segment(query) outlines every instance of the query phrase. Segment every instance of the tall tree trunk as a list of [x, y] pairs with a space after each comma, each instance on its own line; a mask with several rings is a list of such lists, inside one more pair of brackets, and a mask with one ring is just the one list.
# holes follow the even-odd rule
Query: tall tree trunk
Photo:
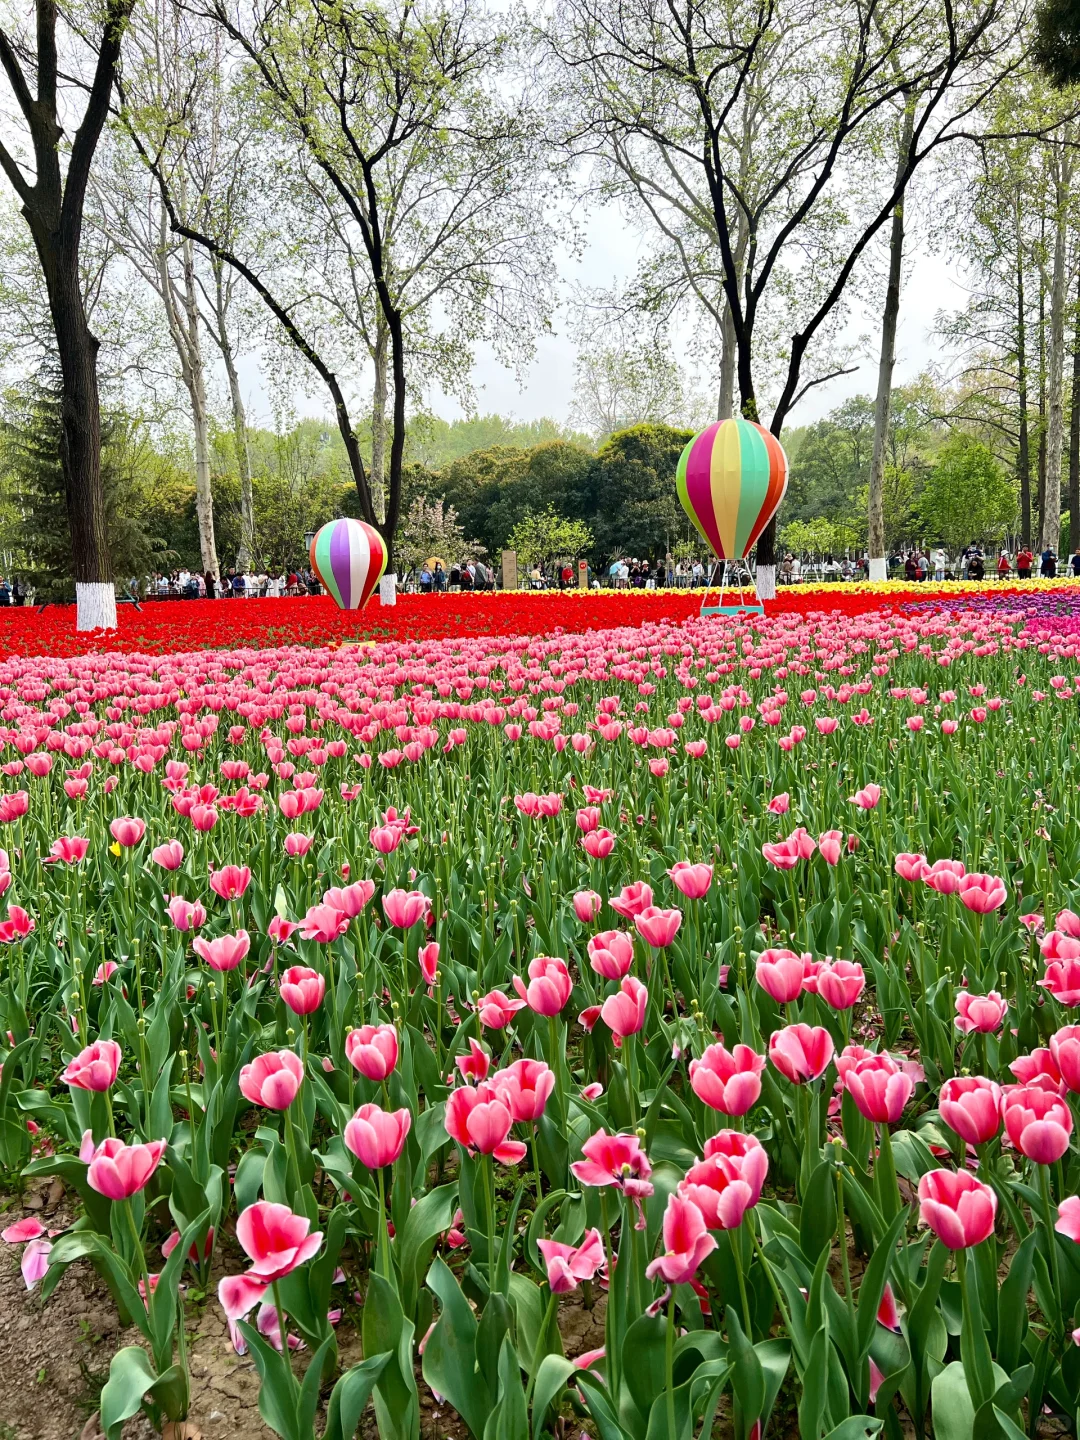
[[[904, 211], [905, 195], [901, 190], [901, 197], [894, 209], [891, 223], [888, 278], [882, 321], [873, 445], [869, 482], [868, 525], [869, 577], [871, 581], [887, 579], [887, 561], [884, 522], [884, 478], [895, 356], [895, 346], [900, 302], [904, 236]], [[906, 171], [914, 124], [914, 107], [909, 103], [906, 107], [899, 143], [896, 187], [900, 188]]]
[[[1046, 288], [1044, 267], [1040, 262], [1039, 277], [1039, 317], [1038, 321], [1039, 385], [1038, 411], [1039, 415], [1039, 443], [1037, 457], [1037, 489], [1036, 508], [1041, 528], [1045, 502], [1046, 460], [1046, 428], [1047, 358], [1046, 335]], [[1040, 249], [1045, 254], [1045, 216], [1041, 222], [1042, 243]]]
[[381, 313], [376, 320], [376, 342], [372, 355], [374, 367], [374, 379], [372, 413], [372, 444], [369, 482], [376, 515], [380, 524], [384, 524], [386, 517], [385, 469], [386, 461], [386, 410], [388, 395], [388, 354], [389, 332]]
[[734, 413], [734, 397], [736, 362], [736, 341], [734, 324], [729, 305], [725, 298], [723, 313], [721, 365], [717, 412], [717, 420], [722, 421], [731, 417]]
[[181, 251], [184, 277], [184, 299], [186, 314], [187, 382], [192, 407], [196, 478], [196, 506], [202, 568], [217, 580], [220, 576], [214, 528], [208, 409], [194, 267], [194, 251], [190, 240], [184, 240]]
[[96, 361], [99, 343], [89, 328], [85, 314], [77, 258], [70, 262], [61, 252], [53, 269], [49, 293], [62, 379], [62, 437], [61, 456], [71, 540], [77, 610], [75, 627], [81, 631], [116, 627], [116, 602], [108, 545], [104, 492], [101, 471], [101, 423]]
[[1041, 514], [1040, 548], [1058, 550], [1060, 536], [1061, 484], [1064, 432], [1064, 362], [1065, 340], [1067, 212], [1071, 174], [1071, 159], [1065, 150], [1070, 138], [1067, 127], [1058, 161], [1055, 190], [1054, 252], [1050, 300], [1050, 330], [1048, 352], [1048, 414], [1044, 508]]
[[202, 570], [218, 581], [220, 574], [214, 531], [210, 461], [209, 424], [204, 365], [201, 347], [193, 246], [189, 237], [182, 238], [180, 253], [183, 275], [182, 288], [179, 293], [171, 270], [164, 210], [161, 215], [160, 240], [157, 258], [159, 291], [164, 307], [170, 335], [177, 353], [184, 385], [188, 393], [192, 416], [196, 475], [196, 511]]
[[231, 345], [223, 349], [223, 354], [230, 394], [234, 441], [240, 480], [240, 509], [241, 529], [237, 563], [239, 568], [244, 569], [255, 562], [256, 552], [251, 456], [246, 415]]
[[[58, 112], [57, 6], [54, 0], [34, 0], [36, 45], [27, 63], [0, 26], [0, 67], [29, 132], [33, 153], [33, 178], [0, 138], [0, 168], [17, 195], [34, 242], [45, 283], [62, 378], [61, 417], [61, 457], [72, 546], [72, 563], [77, 605], [77, 629], [116, 628], [116, 605], [109, 552], [101, 465], [100, 403], [96, 366], [98, 343], [88, 325], [80, 267], [80, 249], [86, 193], [92, 163], [106, 119], [120, 56], [121, 41], [134, 0], [107, 0], [96, 46], [84, 35], [96, 57], [81, 122], [69, 113], [62, 124]], [[66, 175], [61, 172], [60, 154], [65, 128], [69, 137]], [[35, 84], [32, 91], [28, 73], [31, 67]]]
[[1080, 275], [1078, 275], [1078, 307], [1074, 327], [1070, 413], [1069, 472], [1068, 480], [1069, 536], [1070, 553], [1075, 553], [1080, 544]]
[[1017, 340], [1016, 344], [1019, 416], [1018, 451], [1017, 462], [1021, 516], [1021, 543], [1025, 546], [1031, 545], [1031, 496], [1028, 376], [1026, 334], [1026, 319], [1023, 242], [1018, 188], [1014, 209], [1017, 279]]
[[240, 512], [241, 526], [237, 565], [243, 572], [254, 562], [256, 549], [251, 456], [246, 415], [235, 360], [235, 353], [227, 322], [227, 303], [224, 286], [223, 263], [215, 257], [212, 263], [214, 272], [214, 338], [221, 353], [227, 376], [233, 425], [233, 436], [240, 482]]

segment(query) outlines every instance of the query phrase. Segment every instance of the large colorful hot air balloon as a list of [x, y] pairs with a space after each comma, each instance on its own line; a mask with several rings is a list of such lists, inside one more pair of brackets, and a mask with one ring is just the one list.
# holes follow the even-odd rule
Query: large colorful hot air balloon
[[781, 503], [788, 483], [788, 460], [777, 439], [757, 423], [738, 417], [711, 424], [686, 445], [677, 466], [677, 487], [682, 506], [705, 541], [722, 561], [744, 560]]
[[362, 609], [374, 591], [386, 568], [387, 558], [386, 546], [378, 531], [366, 523], [352, 518], [340, 518], [321, 527], [313, 538], [310, 549], [310, 565], [341, 609]]

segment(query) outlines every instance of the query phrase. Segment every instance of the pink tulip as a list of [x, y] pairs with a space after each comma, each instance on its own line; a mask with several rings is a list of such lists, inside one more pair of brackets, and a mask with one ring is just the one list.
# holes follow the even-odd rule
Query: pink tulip
[[432, 986], [436, 983], [440, 953], [440, 946], [437, 941], [433, 941], [419, 948], [417, 957], [423, 980], [428, 986]]
[[810, 956], [800, 956], [787, 949], [768, 949], [758, 956], [755, 967], [755, 977], [757, 982], [773, 1000], [780, 1004], [792, 1003], [802, 993], [805, 970], [805, 962]]
[[358, 1072], [374, 1082], [382, 1082], [396, 1067], [399, 1056], [399, 1043], [396, 1028], [391, 1024], [367, 1025], [349, 1032], [345, 1041], [345, 1052], [348, 1060]]
[[475, 1087], [464, 1086], [452, 1091], [446, 1103], [444, 1124], [448, 1134], [466, 1149], [492, 1155], [503, 1164], [518, 1164], [528, 1151], [523, 1143], [508, 1140], [512, 1119], [511, 1110], [491, 1084], [483, 1082]]
[[88, 849], [89, 841], [81, 837], [71, 837], [61, 836], [52, 842], [50, 850], [50, 856], [52, 860], [69, 865], [79, 863], [84, 859]]
[[896, 855], [894, 862], [895, 873], [902, 879], [909, 882], [914, 882], [924, 879], [929, 870], [925, 855], [903, 852]]
[[604, 827], [599, 828], [583, 835], [581, 843], [587, 854], [594, 859], [604, 859], [610, 855], [615, 845], [615, 838], [611, 831]]
[[5, 943], [9, 943], [16, 939], [26, 938], [36, 927], [36, 923], [24, 908], [13, 904], [9, 904], [7, 921], [0, 924], [0, 937]]
[[782, 792], [769, 800], [767, 807], [769, 813], [780, 816], [788, 812], [790, 805], [790, 797], [788, 792]]
[[343, 911], [330, 904], [310, 905], [302, 923], [301, 933], [302, 939], [309, 939], [321, 944], [331, 944], [348, 930], [349, 918]]
[[828, 1031], [822, 1027], [813, 1027], [803, 1024], [793, 1024], [774, 1032], [769, 1039], [769, 1057], [775, 1067], [795, 1085], [819, 1079], [833, 1058], [834, 1046]]
[[838, 726], [839, 722], [836, 717], [828, 716], [815, 717], [815, 726], [820, 735], [827, 736], [833, 734]]
[[712, 884], [714, 869], [712, 865], [681, 860], [668, 870], [668, 874], [677, 889], [688, 899], [701, 899], [707, 894]]
[[977, 1145], [987, 1142], [997, 1134], [1001, 1123], [1002, 1091], [996, 1082], [980, 1076], [960, 1076], [945, 1080], [940, 1092], [938, 1106], [942, 1120], [968, 1144]]
[[919, 1181], [920, 1218], [950, 1250], [960, 1250], [979, 1244], [993, 1233], [998, 1200], [992, 1188], [966, 1172], [956, 1172], [940, 1169], [925, 1173]]
[[1080, 940], [1080, 916], [1070, 909], [1062, 909], [1055, 917], [1055, 928], [1074, 939]]
[[180, 896], [171, 896], [166, 908], [169, 917], [176, 929], [183, 933], [199, 928], [207, 919], [206, 911], [201, 902], [190, 902]]
[[986, 874], [970, 873], [964, 876], [960, 883], [959, 894], [961, 902], [966, 908], [980, 915], [985, 915], [999, 908], [1006, 901], [1007, 893], [1004, 881], [998, 877]]
[[856, 1004], [865, 987], [865, 976], [862, 966], [855, 961], [838, 960], [821, 964], [815, 977], [816, 992], [832, 1009], [847, 1010]]
[[962, 989], [955, 997], [957, 1017], [954, 1022], [955, 1028], [965, 1034], [973, 1032], [984, 1034], [992, 1033], [1000, 1027], [1008, 1007], [1007, 1003], [998, 991], [992, 991], [985, 996], [976, 996]]
[[[1052, 1049], [1040, 1047], [1025, 1056], [1019, 1056], [1008, 1067], [1017, 1080], [1024, 1084], [1037, 1084], [1059, 1094], [1064, 1094], [1063, 1077]], [[1066, 1057], [1065, 1063], [1072, 1070], [1077, 1058], [1075, 1054]], [[1073, 1027], [1065, 1027], [1065, 1031], [1058, 1031], [1058, 1037]], [[1056, 1037], [1051, 1037], [1052, 1048]]]
[[647, 944], [654, 948], [665, 948], [671, 944], [681, 925], [682, 913], [678, 908], [664, 909], [654, 906], [649, 906], [639, 912], [634, 918], [635, 927]]
[[555, 1083], [555, 1073], [543, 1062], [526, 1058], [517, 1061], [492, 1076], [491, 1084], [498, 1096], [509, 1108], [514, 1122], [537, 1122], [543, 1113]]
[[97, 968], [94, 975], [93, 984], [98, 987], [102, 986], [117, 972], [119, 968], [115, 961], [103, 961]]
[[284, 848], [286, 855], [292, 858], [302, 858], [307, 854], [313, 842], [313, 837], [301, 832], [289, 832], [284, 839]]
[[283, 1204], [260, 1201], [248, 1207], [239, 1215], [236, 1225], [236, 1238], [252, 1263], [246, 1276], [248, 1280], [264, 1286], [284, 1277], [313, 1257], [322, 1245], [322, 1232], [309, 1233], [311, 1222], [308, 1217], [296, 1214]]
[[817, 843], [818, 851], [827, 865], [834, 866], [838, 864], [842, 852], [843, 836], [843, 831], [833, 829], [825, 832], [819, 836]]
[[578, 920], [583, 924], [590, 924], [599, 913], [602, 906], [602, 897], [593, 890], [579, 891], [572, 898], [573, 909]]
[[592, 1186], [615, 1186], [623, 1189], [630, 1180], [637, 1185], [649, 1181], [651, 1167], [638, 1135], [609, 1134], [601, 1128], [582, 1145], [583, 1160], [571, 1163], [570, 1169], [581, 1184]]
[[604, 1246], [599, 1230], [592, 1228], [586, 1232], [580, 1245], [574, 1246], [542, 1238], [537, 1240], [537, 1246], [545, 1261], [549, 1288], [552, 1294], [563, 1294], [574, 1290], [581, 1280], [591, 1280], [605, 1262]]
[[849, 802], [865, 810], [875, 809], [881, 798], [881, 788], [876, 784], [870, 783], [860, 789], [853, 795], [849, 797]]
[[501, 1029], [512, 1023], [514, 1014], [525, 1007], [526, 1001], [518, 999], [510, 999], [502, 990], [493, 990], [477, 1001], [476, 1008], [481, 1026], [494, 1029]]
[[246, 866], [227, 865], [216, 871], [212, 871], [209, 877], [210, 888], [221, 898], [227, 901], [233, 901], [242, 897], [250, 883], [251, 875], [250, 868]]
[[293, 1013], [301, 1016], [314, 1013], [322, 1003], [324, 996], [326, 983], [324, 977], [313, 969], [303, 966], [293, 966], [283, 972], [279, 984], [279, 993], [283, 1002]]
[[257, 1056], [252, 1062], [243, 1066], [240, 1073], [239, 1086], [242, 1094], [253, 1104], [276, 1110], [287, 1110], [294, 1100], [304, 1077], [303, 1062], [293, 1050], [281, 1050]]
[[362, 879], [345, 886], [328, 889], [322, 897], [323, 904], [338, 910], [349, 920], [357, 918], [374, 895], [375, 883], [368, 879]]
[[267, 934], [275, 945], [285, 944], [300, 927], [299, 923], [290, 921], [279, 916], [275, 915], [267, 927]]
[[184, 848], [178, 840], [170, 840], [152, 849], [151, 856], [154, 863], [165, 870], [174, 871], [180, 868], [184, 859]]
[[623, 1039], [640, 1031], [643, 1027], [648, 1001], [648, 990], [636, 977], [627, 975], [621, 982], [619, 991], [605, 999], [601, 1007], [601, 1018], [613, 1033]]
[[586, 943], [592, 970], [607, 980], [621, 980], [630, 970], [634, 957], [632, 938], [623, 931], [612, 930], [598, 933]]
[[745, 1115], [758, 1100], [761, 1090], [761, 1076], [767, 1059], [746, 1045], [737, 1043], [730, 1054], [723, 1044], [717, 1043], [707, 1047], [700, 1059], [691, 1060], [689, 1067], [690, 1082], [695, 1094], [709, 1107], [730, 1116]]
[[898, 1121], [914, 1089], [914, 1082], [910, 1075], [904, 1073], [888, 1055], [881, 1053], [859, 1061], [844, 1070], [842, 1080], [860, 1113], [867, 1119], [876, 1124], [893, 1124]]
[[687, 1284], [693, 1278], [704, 1259], [716, 1248], [717, 1242], [709, 1232], [703, 1214], [696, 1204], [677, 1193], [669, 1196], [663, 1222], [663, 1234], [665, 1251], [646, 1267], [646, 1276], [652, 1278], [659, 1273], [670, 1284]]
[[1062, 1200], [1058, 1208], [1058, 1216], [1054, 1227], [1057, 1232], [1062, 1234], [1076, 1243], [1080, 1244], [1080, 1196], [1069, 1196]]
[[784, 871], [794, 869], [799, 863], [802, 858], [798, 842], [789, 837], [777, 843], [769, 842], [764, 843], [761, 848], [764, 859], [775, 868]]
[[343, 1139], [347, 1148], [370, 1170], [378, 1170], [395, 1162], [403, 1151], [411, 1125], [411, 1113], [406, 1107], [393, 1112], [384, 1111], [378, 1104], [369, 1103], [359, 1107], [345, 1127]]
[[597, 829], [600, 825], [601, 811], [599, 806], [580, 807], [576, 813], [576, 825], [584, 835]]
[[[1060, 1028], [1049, 1040], [1050, 1053], [1064, 1083], [1071, 1092], [1080, 1093], [1080, 1026], [1071, 1025]], [[1028, 1077], [1017, 1076], [1022, 1080]]]
[[211, 968], [219, 972], [230, 971], [238, 967], [250, 950], [250, 940], [246, 930], [241, 929], [234, 935], [225, 935], [209, 941], [200, 936], [192, 942], [192, 948]]
[[167, 1143], [164, 1139], [128, 1145], [113, 1137], [108, 1137], [93, 1150], [87, 1172], [87, 1183], [97, 1192], [114, 1201], [127, 1199], [144, 1188], [162, 1159]]
[[1072, 1116], [1067, 1103], [1058, 1096], [1040, 1087], [1029, 1085], [1006, 1086], [1003, 1102], [1003, 1115], [1005, 1131], [1014, 1147], [1027, 1158], [1039, 1164], [1049, 1165], [1062, 1157], [1068, 1149], [1072, 1125]]
[[491, 1055], [475, 1038], [469, 1037], [469, 1043], [470, 1051], [468, 1055], [460, 1055], [456, 1057], [455, 1064], [464, 1079], [472, 1081], [482, 1081], [487, 1078], [491, 1063]]
[[966, 873], [963, 862], [944, 859], [934, 862], [923, 876], [924, 883], [938, 893], [944, 895], [951, 895], [958, 892], [962, 881]]
[[529, 982], [527, 986], [520, 977], [514, 977], [514, 987], [518, 994], [536, 1014], [547, 1017], [558, 1015], [569, 1000], [573, 986], [565, 963], [562, 959], [539, 955], [531, 961], [528, 968]]
[[388, 922], [394, 927], [406, 930], [426, 918], [431, 903], [428, 897], [420, 891], [408, 891], [398, 888], [384, 894], [382, 904]]
[[706, 1158], [690, 1167], [678, 1188], [678, 1194], [698, 1206], [709, 1230], [732, 1230], [738, 1228], [746, 1211], [757, 1204], [768, 1170], [768, 1156], [756, 1137], [733, 1131], [722, 1131], [710, 1140]]
[[398, 847], [404, 837], [401, 829], [396, 826], [381, 825], [372, 828], [369, 832], [369, 840], [374, 849], [380, 854], [387, 855], [393, 853]]
[[132, 848], [140, 843], [146, 831], [146, 822], [140, 818], [126, 817], [119, 817], [111, 822], [109, 828], [114, 840], [123, 848]]
[[62, 1082], [77, 1088], [97, 1092], [104, 1092], [111, 1088], [116, 1079], [122, 1058], [121, 1048], [117, 1042], [110, 1040], [99, 1040], [84, 1049], [70, 1061], [60, 1076]]
[[613, 897], [608, 901], [612, 909], [628, 919], [632, 919], [653, 904], [653, 893], [649, 884], [643, 881], [637, 881], [623, 888], [618, 896]]

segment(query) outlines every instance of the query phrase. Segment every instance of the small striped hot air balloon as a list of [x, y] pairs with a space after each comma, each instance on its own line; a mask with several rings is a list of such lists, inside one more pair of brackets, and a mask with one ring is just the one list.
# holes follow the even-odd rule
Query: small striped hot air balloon
[[386, 545], [376, 529], [364, 522], [348, 517], [337, 519], [321, 527], [313, 538], [310, 549], [311, 567], [341, 609], [362, 609], [374, 591], [386, 568], [387, 558]]
[[677, 489], [682, 506], [701, 535], [721, 561], [743, 560], [779, 507], [787, 486], [789, 462], [778, 440], [761, 426], [738, 416], [712, 424], [690, 441], [683, 451], [677, 466]]

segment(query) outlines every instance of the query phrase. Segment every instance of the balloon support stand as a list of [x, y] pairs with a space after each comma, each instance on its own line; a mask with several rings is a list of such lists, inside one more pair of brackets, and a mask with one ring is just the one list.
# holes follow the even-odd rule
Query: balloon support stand
[[[715, 585], [716, 572], [718, 565], [714, 567], [709, 587], [706, 591], [699, 613], [701, 617], [716, 615], [764, 614], [764, 606], [758, 595], [755, 581], [748, 568], [738, 562], [733, 563], [725, 562], [719, 588], [719, 604], [709, 606], [705, 603]], [[737, 594], [739, 598], [736, 603], [724, 603], [726, 595]], [[745, 602], [741, 597], [748, 592], [752, 599]]]

